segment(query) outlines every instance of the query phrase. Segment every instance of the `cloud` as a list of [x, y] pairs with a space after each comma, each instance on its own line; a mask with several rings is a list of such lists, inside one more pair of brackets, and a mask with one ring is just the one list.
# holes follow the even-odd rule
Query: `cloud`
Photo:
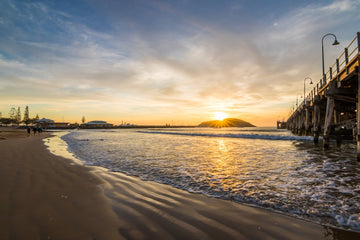
[[[10, 11], [0, 19], [0, 28], [6, 32], [8, 36], [0, 38], [0, 81], [0, 92], [3, 99], [17, 98], [21, 96], [24, 100], [38, 103], [42, 100], [68, 104], [68, 102], [79, 104], [86, 110], [85, 103], [95, 103], [104, 108], [107, 104], [130, 114], [136, 111], [165, 113], [177, 111], [196, 114], [216, 108], [236, 113], [249, 114], [258, 111], [270, 111], [292, 101], [297, 93], [302, 93], [303, 79], [309, 75], [315, 81], [320, 74], [319, 40], [323, 33], [353, 23], [359, 23], [359, 16], [355, 16], [359, 9], [359, 1], [344, 0], [329, 3], [325, 5], [313, 4], [292, 10], [279, 16], [261, 27], [257, 25], [253, 30], [244, 32], [214, 24], [175, 9], [172, 5], [153, 4], [152, 14], [159, 8], [165, 9], [168, 15], [174, 14], [174, 28], [158, 29], [152, 32], [143, 30], [139, 25], [146, 17], [134, 19], [120, 15], [109, 16], [110, 19], [122, 18], [122, 23], [115, 22], [105, 30], [99, 29], [93, 20], [89, 22], [85, 21], [79, 16], [57, 9], [44, 3], [18, 3], [8, 2]], [[333, 61], [337, 49], [327, 49], [328, 62]], [[232, 6], [233, 15], [246, 6]]]

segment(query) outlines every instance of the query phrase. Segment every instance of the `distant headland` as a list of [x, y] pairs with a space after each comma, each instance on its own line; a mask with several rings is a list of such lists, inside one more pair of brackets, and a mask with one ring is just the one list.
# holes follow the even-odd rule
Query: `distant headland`
[[225, 118], [227, 119], [220, 120], [206, 121], [199, 124], [199, 127], [254, 127], [256, 126], [248, 122], [244, 121], [240, 119], [232, 118]]

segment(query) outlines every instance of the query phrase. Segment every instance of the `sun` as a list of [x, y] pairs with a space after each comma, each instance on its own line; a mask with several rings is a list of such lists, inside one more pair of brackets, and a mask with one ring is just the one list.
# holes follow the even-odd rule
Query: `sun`
[[223, 112], [215, 112], [214, 115], [214, 119], [216, 120], [220, 120], [221, 121], [225, 119], [226, 117], [227, 119], [227, 114]]

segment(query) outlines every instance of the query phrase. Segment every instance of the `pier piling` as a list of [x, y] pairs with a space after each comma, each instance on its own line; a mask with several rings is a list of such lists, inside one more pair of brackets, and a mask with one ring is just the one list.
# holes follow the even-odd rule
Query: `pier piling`
[[[357, 143], [357, 160], [360, 161], [360, 120], [360, 79], [360, 55], [358, 54], [357, 60], [358, 64], [357, 69], [357, 94], [356, 111], [357, 115], [356, 128], [357, 135], [356, 139]], [[360, 32], [358, 32], [357, 35], [357, 43], [358, 53], [360, 50]]]
[[306, 106], [305, 111], [306, 111], [305, 114], [305, 135], [308, 135], [309, 134], [310, 122], [310, 111], [309, 106]]
[[329, 147], [330, 138], [332, 121], [333, 120], [334, 104], [334, 98], [328, 96], [327, 98], [327, 102], [325, 118], [324, 137], [323, 145], [325, 149], [328, 149]]
[[317, 144], [318, 142], [320, 130], [320, 108], [319, 103], [317, 103], [319, 100], [316, 103], [316, 98], [315, 101], [314, 108], [313, 121], [313, 125], [314, 139], [314, 143]]

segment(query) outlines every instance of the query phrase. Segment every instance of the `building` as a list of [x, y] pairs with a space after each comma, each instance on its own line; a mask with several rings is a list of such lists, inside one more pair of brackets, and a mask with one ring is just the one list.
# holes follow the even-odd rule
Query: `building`
[[54, 121], [50, 119], [42, 118], [43, 119], [36, 120], [36, 124], [42, 126], [43, 128], [47, 128], [51, 127], [52, 124], [54, 124]]
[[58, 128], [69, 128], [70, 125], [69, 122], [55, 122], [49, 127]]
[[113, 127], [113, 124], [108, 123], [105, 121], [95, 120], [93, 121], [89, 121], [91, 122], [84, 123], [79, 126], [82, 128], [109, 128]]

